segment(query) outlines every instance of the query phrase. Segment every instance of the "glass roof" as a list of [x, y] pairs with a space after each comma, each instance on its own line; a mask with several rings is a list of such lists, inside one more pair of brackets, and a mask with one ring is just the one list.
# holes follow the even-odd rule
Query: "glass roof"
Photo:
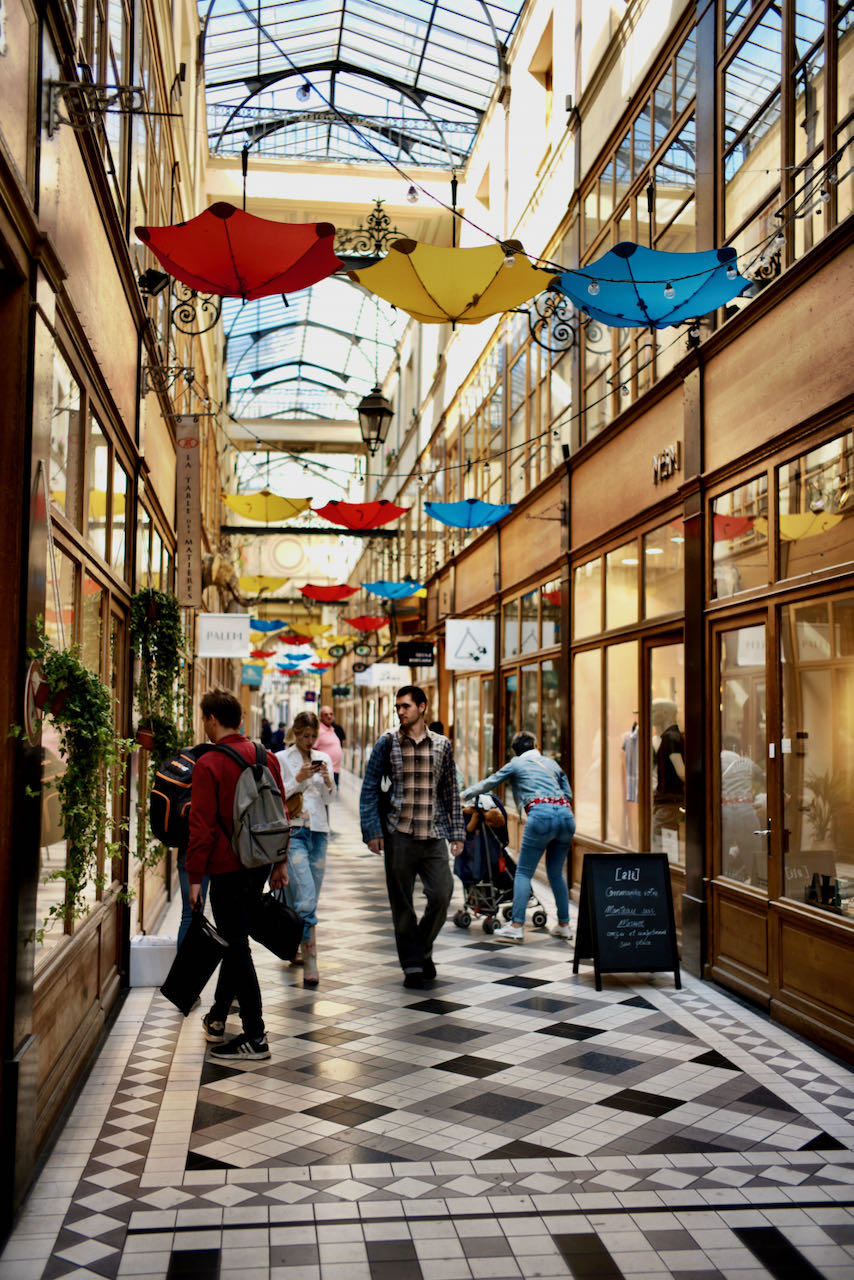
[[469, 154], [481, 116], [503, 69], [505, 49], [525, 0], [268, 0], [201, 0], [209, 136], [212, 151], [228, 154], [249, 148], [256, 153], [290, 158], [373, 161], [455, 167]]

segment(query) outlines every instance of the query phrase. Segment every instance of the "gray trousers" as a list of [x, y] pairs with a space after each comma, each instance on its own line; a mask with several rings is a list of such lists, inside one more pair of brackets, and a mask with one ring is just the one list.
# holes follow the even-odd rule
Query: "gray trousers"
[[[453, 887], [448, 858], [448, 846], [444, 839], [417, 840], [405, 833], [395, 832], [384, 835], [384, 857], [387, 887], [400, 965], [405, 973], [420, 972], [425, 960], [431, 958], [433, 942], [445, 921]], [[417, 918], [413, 903], [415, 877], [420, 876], [426, 896], [426, 907], [421, 920]]]

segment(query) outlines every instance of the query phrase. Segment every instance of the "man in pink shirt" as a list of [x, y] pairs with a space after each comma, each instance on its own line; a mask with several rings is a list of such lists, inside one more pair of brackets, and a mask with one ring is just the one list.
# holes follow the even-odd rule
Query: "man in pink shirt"
[[319, 714], [320, 726], [315, 747], [329, 756], [331, 761], [335, 786], [338, 787], [341, 764], [343, 755], [342, 746], [344, 739], [343, 730], [339, 730], [334, 724], [333, 709], [329, 706], [322, 706]]

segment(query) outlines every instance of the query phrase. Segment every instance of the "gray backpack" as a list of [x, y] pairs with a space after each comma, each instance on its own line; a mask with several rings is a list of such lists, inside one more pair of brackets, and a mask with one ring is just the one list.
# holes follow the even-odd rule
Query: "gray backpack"
[[266, 866], [283, 861], [287, 855], [290, 837], [290, 826], [281, 792], [267, 763], [267, 751], [260, 743], [254, 743], [256, 758], [255, 763], [246, 760], [239, 752], [224, 744], [216, 744], [215, 749], [226, 754], [238, 764], [241, 770], [235, 790], [233, 812], [233, 828], [230, 838], [234, 851], [243, 866], [247, 868]]

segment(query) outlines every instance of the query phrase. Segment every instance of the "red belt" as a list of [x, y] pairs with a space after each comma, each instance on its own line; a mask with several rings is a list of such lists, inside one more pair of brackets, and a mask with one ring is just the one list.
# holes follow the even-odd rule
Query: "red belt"
[[571, 808], [571, 801], [564, 797], [537, 797], [528, 802], [525, 806], [526, 815], [530, 811], [531, 807], [538, 804], [562, 805]]
[[724, 798], [720, 801], [723, 805], [742, 804], [753, 804], [753, 798], [749, 796], [748, 797], [736, 798]]

